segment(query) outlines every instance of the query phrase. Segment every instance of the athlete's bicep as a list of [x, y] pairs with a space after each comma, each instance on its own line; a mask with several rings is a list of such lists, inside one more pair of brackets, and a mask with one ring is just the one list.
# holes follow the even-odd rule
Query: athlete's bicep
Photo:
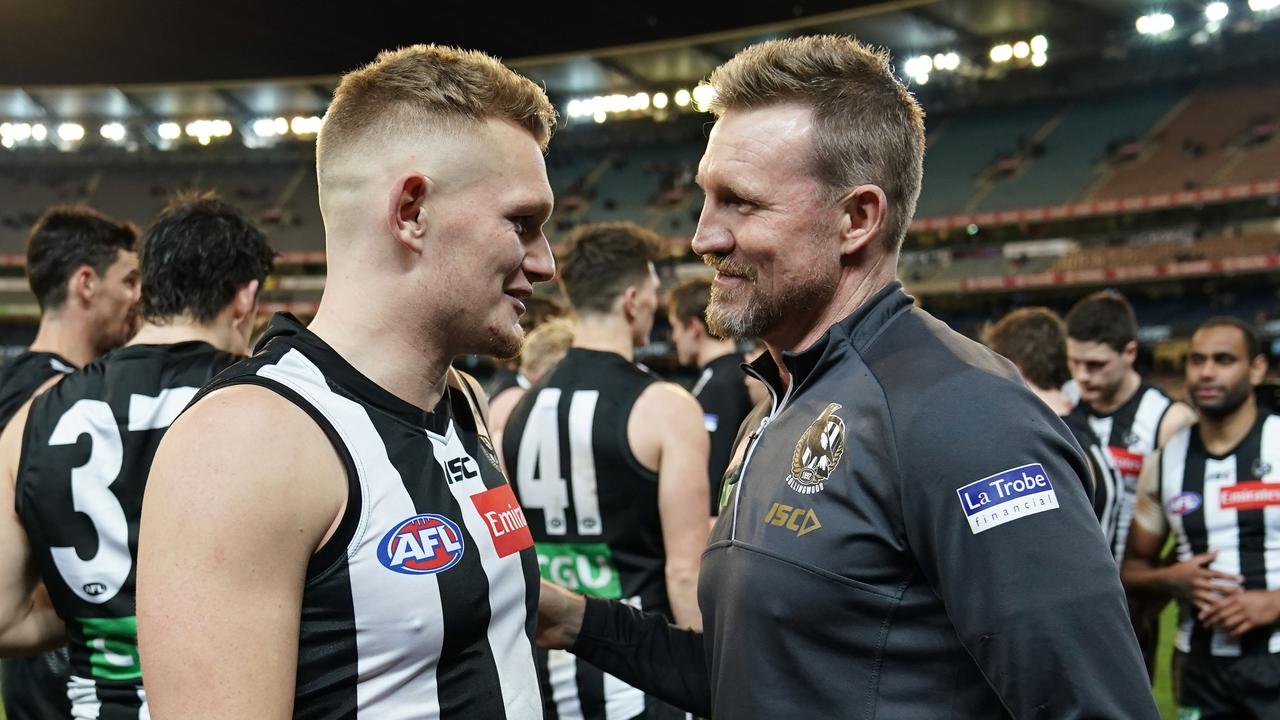
[[156, 454], [144, 499], [139, 544], [137, 597], [140, 652], [153, 718], [288, 718], [292, 713], [302, 595], [308, 561], [324, 539], [346, 499], [342, 465], [319, 427], [299, 409], [263, 388], [241, 386], [221, 390], [200, 401], [169, 428]]
[[1131, 559], [1150, 564], [1158, 558], [1168, 532], [1169, 527], [1159, 495], [1159, 474], [1162, 452], [1158, 451], [1146, 457], [1138, 482], [1137, 500], [1126, 546], [1125, 558], [1121, 558], [1126, 563]]
[[21, 445], [29, 403], [18, 412], [0, 437], [0, 654], [6, 654], [32, 651], [56, 642], [63, 635], [61, 625], [46, 601], [38, 604], [35, 593], [39, 584], [27, 535], [16, 511], [15, 492], [16, 469], [20, 459]]

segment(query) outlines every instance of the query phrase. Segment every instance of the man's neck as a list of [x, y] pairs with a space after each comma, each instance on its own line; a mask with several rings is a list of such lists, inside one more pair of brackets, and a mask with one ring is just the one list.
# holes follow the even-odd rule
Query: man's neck
[[126, 346], [143, 345], [170, 345], [186, 342], [201, 341], [225, 351], [230, 347], [229, 328], [223, 328], [211, 323], [199, 323], [183, 318], [170, 318], [161, 323], [145, 322], [136, 335], [128, 342]]
[[1041, 388], [1032, 383], [1026, 382], [1028, 388], [1047, 405], [1051, 408], [1054, 413], [1060, 416], [1065, 416], [1071, 411], [1072, 407], [1070, 400], [1057, 388]]
[[811, 346], [833, 326], [852, 314], [872, 297], [894, 280], [897, 258], [895, 254], [879, 255], [874, 266], [866, 274], [846, 271], [831, 301], [823, 308], [811, 314], [811, 318], [798, 318], [799, 322], [783, 322], [777, 331], [762, 339], [775, 362], [784, 388], [790, 383], [790, 374], [782, 360], [782, 353], [801, 351]]
[[83, 318], [73, 317], [51, 312], [42, 316], [36, 337], [28, 349], [33, 352], [45, 352], [57, 354], [79, 367], [86, 365], [98, 354], [92, 339], [92, 331]]
[[438, 334], [410, 330], [422, 320], [387, 311], [403, 304], [374, 296], [371, 291], [347, 292], [332, 282], [325, 290], [315, 317], [308, 327], [359, 372], [390, 393], [426, 411], [436, 407], [445, 391], [446, 374], [455, 354]]
[[1249, 433], [1257, 419], [1258, 413], [1255, 400], [1251, 396], [1236, 411], [1225, 417], [1218, 419], [1202, 412], [1198, 427], [1198, 433], [1206, 449], [1213, 455], [1222, 455], [1237, 447]]
[[1141, 378], [1136, 371], [1129, 370], [1126, 374], [1119, 387], [1111, 397], [1094, 402], [1090, 404], [1094, 412], [1101, 415], [1109, 414], [1117, 410], [1131, 399], [1141, 386]]
[[590, 350], [615, 353], [630, 361], [634, 360], [634, 348], [631, 329], [623, 317], [611, 315], [588, 314], [579, 316], [574, 336], [573, 347]]
[[714, 361], [737, 352], [736, 342], [729, 340], [719, 340], [707, 337], [702, 343], [698, 349], [696, 361], [699, 369], [704, 368]]

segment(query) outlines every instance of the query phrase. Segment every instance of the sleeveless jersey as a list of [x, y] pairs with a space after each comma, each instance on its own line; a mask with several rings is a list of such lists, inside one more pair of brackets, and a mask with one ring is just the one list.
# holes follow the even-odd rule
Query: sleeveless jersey
[[451, 370], [449, 385], [438, 405], [429, 413], [390, 393], [360, 373], [327, 344], [289, 315], [277, 314], [254, 355], [216, 378], [201, 395], [226, 386], [248, 384], [271, 390], [307, 413], [328, 437], [346, 469], [349, 499], [335, 534], [310, 561], [303, 590], [294, 717], [300, 719], [409, 720], [479, 718], [498, 720], [542, 718], [533, 647], [538, 588], [537, 561], [522, 512], [499, 466], [465, 381]]
[[[1064, 420], [1078, 443], [1083, 450], [1094, 480], [1093, 491], [1093, 507], [1108, 545], [1114, 552], [1120, 509], [1120, 502], [1123, 485], [1123, 480], [1120, 476], [1113, 457], [1081, 416], [1068, 415]], [[1115, 557], [1117, 564], [1122, 563], [1122, 557]]]
[[1137, 500], [1137, 484], [1144, 459], [1157, 449], [1160, 424], [1173, 401], [1156, 387], [1143, 382], [1131, 398], [1114, 411], [1106, 415], [1097, 414], [1083, 401], [1071, 413], [1084, 419], [1104, 445], [1109, 448], [1124, 484], [1119, 499], [1119, 511], [1113, 548], [1114, 556], [1122, 561], [1128, 534]]
[[[1197, 554], [1215, 550], [1218, 554], [1208, 568], [1226, 573], [1243, 575], [1245, 590], [1280, 590], [1280, 417], [1260, 413], [1256, 423], [1237, 447], [1222, 455], [1211, 455], [1202, 443], [1196, 425], [1182, 431], [1169, 440], [1160, 457], [1159, 492], [1161, 504], [1175, 536], [1177, 560], [1184, 561]], [[1280, 652], [1280, 625], [1256, 629], [1237, 640], [1220, 631], [1208, 629], [1197, 622], [1193, 611], [1183, 605], [1175, 645], [1182, 652], [1228, 656]]]
[[115, 720], [148, 718], [136, 641], [135, 580], [138, 527], [144, 490], [154, 453], [167, 427], [207, 380], [239, 359], [200, 341], [174, 344], [129, 346], [108, 354], [58, 383], [33, 403], [23, 440], [16, 489], [18, 514], [30, 539], [33, 556], [57, 613], [66, 622], [72, 675], [66, 686], [73, 716]]
[[746, 376], [740, 365], [746, 360], [741, 353], [733, 353], [713, 360], [705, 367], [692, 391], [702, 407], [705, 426], [710, 436], [710, 445], [708, 475], [710, 482], [711, 513], [713, 517], [718, 514], [721, 483], [729, 463], [740, 426], [754, 407], [744, 381]]
[[[503, 437], [504, 458], [533, 533], [543, 578], [582, 593], [622, 601], [672, 618], [665, 582], [665, 557], [657, 499], [658, 477], [634, 457], [627, 436], [628, 419], [639, 395], [658, 379], [614, 353], [572, 348], [554, 370], [528, 391], [514, 409]], [[539, 666], [548, 720], [613, 720], [640, 717], [665, 717], [674, 710], [561, 650], [541, 653]]]
[[[71, 710], [66, 694], [66, 683], [70, 673], [68, 654], [65, 647], [39, 656], [7, 658], [0, 662], [3, 676], [0, 683], [5, 710], [9, 720], [43, 720], [50, 717], [69, 717]], [[45, 382], [54, 377], [74, 372], [75, 368], [70, 361], [55, 353], [26, 351], [8, 360], [0, 368], [0, 430], [4, 429], [15, 414]]]

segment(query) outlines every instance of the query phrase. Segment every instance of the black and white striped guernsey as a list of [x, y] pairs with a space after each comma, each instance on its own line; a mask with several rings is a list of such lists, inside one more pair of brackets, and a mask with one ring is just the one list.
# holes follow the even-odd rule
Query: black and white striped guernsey
[[[1121, 505], [1123, 482], [1113, 457], [1081, 416], [1069, 415], [1063, 419], [1084, 452], [1094, 481], [1093, 494], [1093, 507], [1108, 545], [1114, 551]], [[1122, 563], [1123, 557], [1115, 557], [1117, 564]]]
[[65, 378], [34, 401], [27, 419], [16, 483], [17, 511], [30, 540], [32, 555], [57, 613], [66, 623], [71, 667], [66, 693], [72, 704], [71, 717], [107, 720], [147, 720], [148, 713], [137, 643], [135, 584], [138, 531], [145, 486], [155, 452], [168, 427], [204, 383], [240, 359], [203, 342], [194, 341], [174, 344], [128, 346], [104, 356]]
[[[615, 353], [573, 347], [555, 368], [530, 389], [513, 410], [503, 437], [503, 456], [528, 515], [543, 576], [550, 581], [588, 595], [619, 600], [672, 619], [665, 578], [665, 556], [658, 505], [658, 477], [633, 455], [627, 435], [628, 421], [637, 399], [658, 378]], [[680, 717], [684, 714], [565, 651], [553, 650], [539, 656], [547, 720], [623, 720]]]
[[465, 381], [455, 374], [439, 404], [428, 413], [376, 385], [291, 316], [277, 314], [253, 357], [217, 377], [203, 393], [231, 385], [252, 384], [272, 390], [307, 412], [327, 435], [346, 466], [349, 484], [347, 508], [332, 539], [311, 559], [303, 594], [294, 718], [301, 720], [326, 719], [388, 720], [527, 719], [543, 717], [532, 640], [536, 619], [538, 568], [532, 540], [517, 501], [500, 468]]
[[1111, 413], [1098, 415], [1084, 401], [1078, 404], [1071, 414], [1084, 418], [1102, 443], [1109, 448], [1123, 482], [1113, 546], [1115, 558], [1122, 560], [1137, 499], [1137, 486], [1144, 458], [1157, 450], [1160, 424], [1173, 402], [1166, 394], [1152, 385], [1143, 383], [1129, 400]]
[[[1222, 455], [1212, 455], [1205, 449], [1195, 425], [1180, 432], [1167, 443], [1160, 457], [1159, 494], [1161, 505], [1175, 535], [1177, 559], [1182, 562], [1201, 552], [1218, 551], [1210, 569], [1243, 576], [1245, 590], [1280, 590], [1280, 416], [1261, 414], [1249, 433], [1234, 449]], [[1280, 652], [1280, 627], [1259, 628], [1236, 640], [1225, 633], [1201, 626], [1184, 604], [1175, 645], [1182, 652], [1228, 656]]]

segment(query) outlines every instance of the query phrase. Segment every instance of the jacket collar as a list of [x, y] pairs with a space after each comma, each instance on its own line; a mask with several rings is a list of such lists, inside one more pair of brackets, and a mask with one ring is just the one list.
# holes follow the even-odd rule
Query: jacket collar
[[[895, 280], [884, 287], [842, 320], [831, 326], [820, 338], [807, 348], [796, 352], [782, 352], [782, 360], [790, 375], [794, 393], [809, 380], [835, 362], [848, 346], [859, 353], [865, 350], [894, 317], [913, 306], [915, 300], [904, 291], [900, 282]], [[781, 379], [781, 375], [771, 353], [765, 352], [751, 363], [743, 365], [743, 369], [770, 385], [778, 399], [784, 396], [786, 388]]]

